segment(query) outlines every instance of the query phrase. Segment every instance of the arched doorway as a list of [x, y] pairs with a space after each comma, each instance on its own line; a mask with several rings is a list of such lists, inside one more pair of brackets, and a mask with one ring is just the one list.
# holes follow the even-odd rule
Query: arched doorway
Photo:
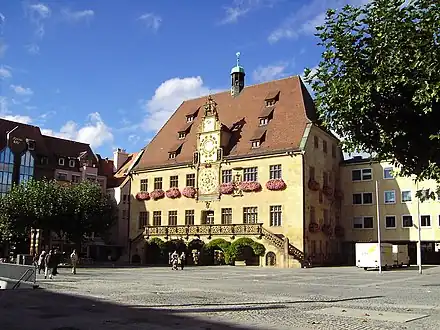
[[276, 266], [276, 257], [275, 253], [271, 252], [268, 252], [266, 255], [266, 266]]

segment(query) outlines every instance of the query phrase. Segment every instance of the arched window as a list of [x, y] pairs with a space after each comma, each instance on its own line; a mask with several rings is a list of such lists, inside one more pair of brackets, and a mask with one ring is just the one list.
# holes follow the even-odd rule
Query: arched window
[[32, 154], [28, 151], [26, 151], [21, 157], [20, 169], [19, 178], [19, 183], [26, 181], [32, 178], [34, 173], [34, 158]]
[[14, 165], [14, 155], [8, 146], [0, 152], [0, 195], [2, 196], [8, 192], [9, 192], [12, 186], [12, 181]]

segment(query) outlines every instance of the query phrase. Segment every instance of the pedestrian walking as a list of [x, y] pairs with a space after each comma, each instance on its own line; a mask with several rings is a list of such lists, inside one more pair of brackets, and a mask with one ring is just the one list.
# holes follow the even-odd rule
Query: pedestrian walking
[[76, 271], [78, 260], [79, 259], [75, 249], [74, 249], [71, 255], [70, 256], [72, 268], [72, 274], [76, 274]]
[[177, 251], [174, 251], [172, 255], [171, 256], [171, 260], [172, 270], [178, 270], [178, 261], [179, 257]]
[[45, 270], [45, 263], [46, 251], [42, 251], [39, 257], [37, 262], [38, 270], [38, 274], [40, 274], [42, 273], [40, 272]]
[[46, 255], [45, 260], [45, 274], [44, 278], [46, 279], [49, 275], [50, 280], [51, 279], [53, 278], [53, 269], [55, 265], [56, 261], [55, 259], [53, 250], [50, 250], [48, 254]]
[[186, 255], [184, 251], [183, 251], [180, 256], [180, 264], [181, 270], [183, 270], [185, 265], [186, 259]]

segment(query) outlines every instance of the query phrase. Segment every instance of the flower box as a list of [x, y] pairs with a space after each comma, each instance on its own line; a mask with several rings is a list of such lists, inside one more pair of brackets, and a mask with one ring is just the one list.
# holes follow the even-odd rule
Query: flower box
[[172, 199], [179, 198], [181, 195], [180, 191], [177, 187], [173, 187], [166, 191], [166, 195], [167, 197]]
[[165, 194], [163, 190], [161, 189], [157, 189], [153, 190], [150, 194], [151, 199], [156, 200], [163, 198], [164, 198]]
[[335, 226], [335, 230], [334, 230], [336, 238], [337, 237], [342, 237], [346, 234], [345, 233], [344, 227], [343, 227], [339, 225]]
[[330, 236], [334, 233], [333, 232], [331, 225], [327, 224], [324, 224], [322, 227], [322, 232], [328, 236]]
[[182, 191], [182, 195], [188, 198], [195, 198], [196, 194], [196, 190], [195, 188], [191, 186], [186, 186]]
[[234, 192], [234, 188], [235, 188], [233, 183], [231, 182], [229, 183], [224, 183], [220, 185], [220, 190], [221, 194], [232, 194]]
[[239, 187], [243, 192], [256, 192], [261, 190], [261, 185], [259, 182], [253, 181], [242, 181], [244, 182], [240, 182]]
[[150, 198], [150, 196], [148, 192], [139, 192], [137, 193], [135, 198], [139, 201], [143, 201], [151, 199]]
[[320, 187], [319, 183], [315, 180], [311, 179], [310, 181], [309, 179], [308, 185], [309, 189], [313, 191], [319, 191]]
[[271, 179], [266, 183], [266, 187], [268, 190], [275, 191], [284, 190], [286, 187], [286, 183], [281, 179]]
[[324, 186], [323, 189], [323, 193], [328, 197], [333, 197], [333, 189], [329, 186]]
[[318, 223], [314, 222], [311, 222], [309, 225], [309, 232], [314, 233], [319, 232], [320, 228]]

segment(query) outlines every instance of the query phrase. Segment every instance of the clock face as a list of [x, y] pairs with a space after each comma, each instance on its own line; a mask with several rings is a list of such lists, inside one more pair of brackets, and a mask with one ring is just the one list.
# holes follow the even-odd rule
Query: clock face
[[215, 123], [214, 118], [208, 118], [204, 119], [204, 131], [206, 132], [213, 131], [215, 128]]
[[217, 141], [216, 137], [212, 136], [205, 136], [207, 137], [203, 137], [201, 141], [201, 150], [204, 155], [209, 158], [210, 157], [211, 157], [215, 154], [217, 146]]
[[198, 187], [201, 194], [210, 194], [215, 193], [218, 186], [218, 176], [215, 169], [211, 168], [206, 168], [202, 170], [201, 170], [199, 174]]

